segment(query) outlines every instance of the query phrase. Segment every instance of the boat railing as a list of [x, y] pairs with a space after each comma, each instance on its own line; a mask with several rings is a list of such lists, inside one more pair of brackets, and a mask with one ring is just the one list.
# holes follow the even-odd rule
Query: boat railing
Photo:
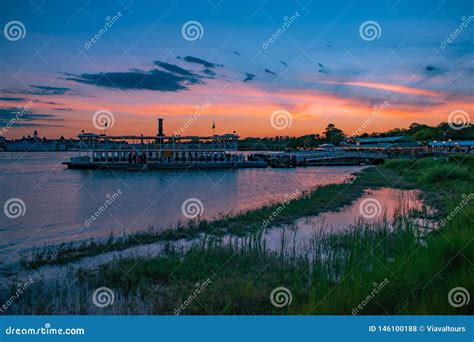
[[85, 151], [150, 151], [157, 152], [161, 151], [192, 152], [233, 151], [237, 151], [237, 144], [81, 144], [78, 150]]
[[92, 162], [122, 163], [162, 163], [166, 164], [173, 163], [189, 163], [228, 162], [235, 162], [244, 161], [245, 157], [242, 155], [219, 155], [194, 157], [150, 157], [146, 155], [142, 155], [138, 154], [133, 156], [132, 158], [128, 158], [123, 156], [119, 156], [109, 157], [103, 156], [89, 157]]

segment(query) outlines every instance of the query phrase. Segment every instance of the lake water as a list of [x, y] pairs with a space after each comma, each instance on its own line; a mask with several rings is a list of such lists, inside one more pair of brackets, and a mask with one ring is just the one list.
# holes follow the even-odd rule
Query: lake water
[[[69, 158], [74, 153], [0, 153], [0, 202], [2, 206], [11, 199], [20, 199], [24, 204], [24, 215], [10, 219], [4, 212], [0, 214], [0, 261], [9, 261], [19, 258], [17, 253], [34, 247], [107, 236], [113, 231], [115, 235], [147, 229], [150, 225], [158, 229], [165, 229], [178, 222], [184, 222], [189, 219], [182, 213], [182, 205], [187, 199], [196, 198], [202, 203], [202, 217], [208, 219], [258, 207], [273, 201], [282, 201], [293, 193], [332, 183], [342, 183], [362, 168], [353, 166], [320, 168], [215, 170], [211, 171], [150, 171], [139, 173], [124, 171], [67, 170], [61, 163]], [[106, 200], [110, 203], [104, 211]]]
[[[396, 216], [402, 214], [406, 216], [412, 210], [431, 215], [434, 209], [426, 206], [419, 198], [420, 190], [404, 190], [388, 188], [367, 189], [362, 196], [340, 210], [325, 212], [315, 216], [310, 216], [297, 219], [295, 223], [268, 227], [261, 236], [261, 242], [270, 251], [291, 255], [295, 252], [302, 255], [313, 255], [318, 239], [324, 234], [331, 234], [353, 229], [355, 225], [363, 224], [378, 229], [386, 222], [390, 227]], [[97, 255], [83, 258], [65, 265], [48, 265], [34, 271], [24, 270], [13, 267], [0, 270], [0, 282], [14, 284], [24, 279], [41, 276], [42, 279], [50, 280], [66, 277], [68, 273], [80, 270], [97, 268], [112, 261], [121, 259], [142, 257], [149, 258], [164, 254], [170, 248], [179, 252], [184, 252], [195, 246], [201, 246], [205, 234], [201, 234], [201, 236], [191, 240], [183, 239], [171, 242], [160, 242], [144, 245], [135, 246], [119, 251], [110, 251]], [[412, 222], [416, 222], [419, 227], [427, 229], [426, 233], [437, 227], [429, 220], [412, 217]], [[244, 245], [245, 238], [227, 235], [222, 238], [222, 243], [227, 244], [232, 240], [232, 246]], [[376, 203], [375, 211], [362, 210], [364, 203]], [[368, 217], [362, 214], [369, 211], [373, 214]], [[282, 245], [283, 236], [285, 243]]]
[[391, 229], [396, 216], [410, 217], [410, 212], [415, 211], [420, 213], [420, 217], [411, 217], [411, 221], [421, 229], [428, 231], [436, 228], [435, 224], [428, 219], [435, 211], [421, 200], [419, 190], [405, 190], [390, 188], [380, 188], [378, 189], [367, 189], [361, 197], [357, 199], [350, 205], [344, 207], [337, 211], [325, 212], [315, 216], [310, 216], [297, 219], [294, 223], [277, 227], [272, 227], [266, 230], [263, 236], [266, 246], [269, 250], [278, 251], [281, 247], [281, 241], [284, 235], [287, 243], [286, 247], [290, 252], [294, 249], [301, 251], [310, 250], [315, 240], [322, 234], [331, 234], [346, 231], [362, 225], [369, 227], [382, 227], [386, 223]]

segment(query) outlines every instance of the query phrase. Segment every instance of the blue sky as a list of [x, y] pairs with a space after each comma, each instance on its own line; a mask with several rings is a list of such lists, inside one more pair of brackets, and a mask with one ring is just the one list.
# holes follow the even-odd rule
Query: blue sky
[[[374, 106], [387, 101], [391, 103], [367, 130], [374, 131], [406, 126], [414, 121], [433, 124], [445, 121], [452, 110], [472, 111], [474, 22], [470, 16], [474, 14], [472, 1], [197, 1], [35, 1], [3, 1], [0, 16], [2, 27], [13, 20], [21, 21], [26, 29], [25, 38], [14, 41], [0, 38], [0, 98], [0, 121], [7, 122], [13, 117], [12, 109], [33, 101], [26, 120], [20, 120], [4, 135], [14, 137], [24, 135], [39, 127], [47, 136], [74, 135], [81, 129], [94, 130], [91, 119], [97, 110], [106, 109], [114, 113], [116, 133], [134, 132], [153, 133], [156, 116], [164, 116], [170, 130], [176, 130], [206, 102], [212, 103], [189, 130], [190, 134], [209, 134], [210, 122], [217, 121], [219, 129], [229, 131], [236, 129], [244, 136], [293, 135], [318, 132], [331, 121], [349, 132], [358, 128], [370, 116]], [[283, 109], [292, 115], [292, 125], [280, 131], [271, 126], [271, 113]], [[192, 41], [183, 38], [182, 26], [189, 21], [196, 21], [202, 26], [202, 38]], [[360, 26], [367, 21], [375, 21], [380, 29], [378, 38], [371, 40], [362, 39]], [[88, 50], [85, 46], [104, 26], [108, 17], [112, 17], [120, 12], [120, 16]], [[445, 48], [440, 47], [463, 22], [468, 24]], [[277, 32], [290, 20], [283, 33]]]

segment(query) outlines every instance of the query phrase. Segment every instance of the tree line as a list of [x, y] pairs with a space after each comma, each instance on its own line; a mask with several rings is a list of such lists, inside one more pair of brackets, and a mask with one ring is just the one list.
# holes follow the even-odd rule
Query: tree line
[[239, 149], [244, 150], [278, 150], [302, 148], [310, 149], [325, 144], [332, 144], [336, 146], [340, 146], [342, 142], [349, 138], [391, 137], [396, 136], [405, 136], [411, 140], [420, 142], [425, 144], [429, 141], [434, 140], [474, 140], [474, 126], [467, 124], [463, 127], [456, 127], [445, 122], [443, 122], [435, 126], [413, 123], [407, 128], [396, 128], [383, 132], [364, 133], [358, 136], [350, 137], [332, 123], [329, 124], [322, 133], [317, 133], [300, 136], [285, 136], [265, 137], [261, 138], [251, 137], [245, 138], [239, 141]]

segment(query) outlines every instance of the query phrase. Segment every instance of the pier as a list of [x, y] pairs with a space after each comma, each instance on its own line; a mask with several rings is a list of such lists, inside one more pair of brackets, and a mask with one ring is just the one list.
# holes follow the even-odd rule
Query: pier
[[267, 160], [270, 167], [294, 167], [317, 166], [334, 166], [357, 165], [376, 165], [381, 164], [389, 157], [387, 154], [374, 152], [355, 152], [339, 150], [340, 151], [325, 151], [309, 152], [287, 153], [276, 154]]
[[329, 144], [322, 144], [314, 150], [276, 153], [258, 152], [247, 154], [238, 150], [239, 136], [235, 133], [207, 136], [195, 136], [165, 135], [163, 128], [163, 119], [159, 118], [157, 134], [153, 136], [135, 135], [124, 135], [116, 136], [83, 132], [79, 134], [78, 155], [63, 163], [70, 169], [123, 169], [132, 171], [186, 169], [203, 169], [264, 168], [268, 167], [283, 168], [318, 166], [378, 165], [391, 158], [421, 158], [449, 153], [470, 153], [473, 145], [472, 141], [459, 142], [451, 141], [427, 145], [412, 141], [404, 136], [378, 138], [350, 139], [340, 147]]

